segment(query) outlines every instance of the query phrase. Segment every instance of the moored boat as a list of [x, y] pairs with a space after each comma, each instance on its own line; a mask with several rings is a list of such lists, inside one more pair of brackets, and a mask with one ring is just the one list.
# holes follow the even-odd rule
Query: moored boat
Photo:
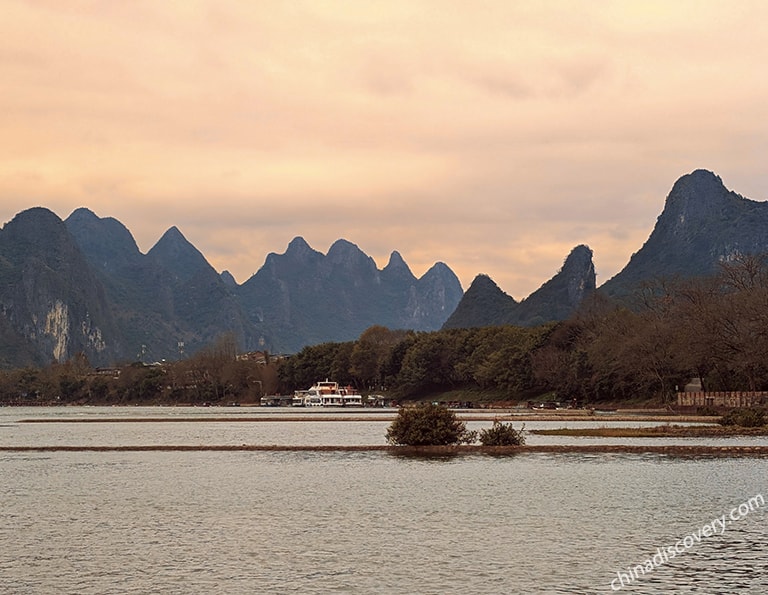
[[293, 398], [292, 405], [308, 407], [316, 406], [327, 407], [358, 407], [362, 406], [362, 396], [354, 390], [351, 386], [340, 387], [337, 382], [327, 380], [314, 383], [309, 389], [305, 390], [296, 391]]

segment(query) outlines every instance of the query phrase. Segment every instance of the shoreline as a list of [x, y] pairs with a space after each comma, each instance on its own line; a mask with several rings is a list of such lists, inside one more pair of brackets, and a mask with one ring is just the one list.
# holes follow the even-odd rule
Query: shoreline
[[546, 436], [590, 437], [607, 438], [673, 438], [677, 437], [712, 438], [768, 436], [768, 426], [755, 427], [723, 426], [716, 424], [700, 426], [663, 425], [649, 427], [615, 427], [537, 429], [527, 430], [532, 434]]
[[[282, 414], [264, 414], [256, 416], [244, 416], [240, 414], [231, 416], [165, 417], [55, 418], [33, 418], [18, 420], [14, 423], [117, 423], [236, 422], [304, 422], [327, 421], [359, 422], [382, 421], [390, 422], [397, 418], [397, 413], [385, 412], [362, 415], [358, 412], [347, 414], [341, 414], [337, 412], [319, 411], [317, 413], [288, 415]], [[716, 424], [717, 419], [710, 416], [680, 415], [676, 416], [631, 414], [627, 415], [595, 416], [579, 415], [487, 413], [483, 414], [459, 412], [456, 416], [462, 421], [477, 421], [526, 422], [535, 421], [558, 422], [658, 422], [699, 423]]]
[[415, 456], [445, 456], [477, 454], [503, 456], [522, 454], [657, 454], [675, 456], [753, 457], [758, 456], [768, 456], [768, 446], [697, 446], [675, 445], [560, 445], [508, 446], [458, 445], [444, 446], [424, 446], [418, 447], [382, 445], [352, 445], [348, 446], [252, 445], [147, 445], [125, 446], [67, 446], [63, 445], [35, 446], [0, 446], [0, 452], [171, 452], [175, 451], [202, 452], [227, 452], [250, 451], [273, 452], [383, 452], [394, 455]]

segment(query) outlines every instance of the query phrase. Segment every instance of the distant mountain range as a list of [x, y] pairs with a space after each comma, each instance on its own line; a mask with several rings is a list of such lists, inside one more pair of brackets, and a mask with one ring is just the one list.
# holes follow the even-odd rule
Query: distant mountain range
[[768, 203], [750, 200], [726, 188], [718, 175], [706, 170], [697, 170], [682, 177], [673, 185], [651, 235], [638, 252], [632, 255], [628, 264], [615, 276], [600, 286], [600, 290], [611, 296], [622, 296], [644, 282], [658, 278], [709, 276], [717, 272], [720, 263], [727, 262], [739, 255], [760, 254], [768, 251]]
[[[478, 275], [465, 294], [450, 267], [439, 262], [417, 279], [397, 251], [382, 270], [354, 244], [342, 239], [333, 244], [326, 255], [314, 250], [300, 236], [292, 240], [283, 254], [270, 253], [256, 274], [239, 286], [227, 271], [218, 274], [176, 227], [171, 227], [146, 254], [140, 252], [130, 231], [114, 218], [101, 218], [86, 208], [77, 209], [64, 221], [48, 209], [38, 207], [21, 212], [0, 230], [0, 368], [36, 365], [65, 360], [82, 351], [95, 366], [124, 361], [174, 359], [194, 352], [230, 332], [243, 350], [265, 349], [274, 352], [294, 352], [308, 344], [353, 340], [372, 325], [428, 331], [443, 328], [505, 324], [530, 325], [567, 318], [585, 297], [596, 290], [592, 251], [584, 244], [574, 248], [557, 274], [520, 303], [507, 295], [486, 275]], [[768, 251], [768, 203], [753, 202], [727, 190], [715, 174], [700, 169], [677, 180], [650, 237], [621, 272], [597, 289], [617, 298], [630, 292], [638, 283], [660, 276], [690, 276], [711, 274], [719, 263], [737, 255]]]
[[523, 326], [535, 326], [550, 321], [566, 319], [580, 304], [585, 297], [595, 290], [596, 277], [591, 251], [587, 246], [581, 245], [574, 248], [557, 274], [529, 297], [519, 302], [504, 292], [486, 275], [477, 275], [455, 310], [445, 323], [443, 328], [473, 327], [508, 324]]
[[428, 331], [440, 328], [464, 294], [459, 281], [449, 267], [439, 262], [418, 280], [396, 251], [383, 271], [353, 243], [338, 239], [325, 255], [312, 249], [302, 238], [295, 237], [284, 254], [269, 254], [261, 270], [240, 286], [228, 272], [218, 273], [176, 227], [171, 227], [146, 254], [142, 254], [129, 230], [114, 218], [100, 218], [86, 208], [77, 209], [64, 221], [47, 209], [38, 207], [21, 212], [0, 231], [0, 367], [44, 364], [64, 360], [82, 351], [97, 366], [119, 361], [175, 359], [209, 345], [225, 333], [232, 333], [242, 350], [296, 351], [310, 343], [353, 340], [372, 325]]
[[[768, 252], [768, 203], [749, 200], [727, 189], [717, 175], [707, 170], [697, 170], [682, 177], [675, 183], [666, 200], [665, 206], [648, 240], [620, 272], [597, 289], [612, 298], [621, 299], [629, 295], [643, 283], [663, 278], [687, 278], [712, 275], [717, 271], [719, 263], [731, 260], [738, 255], [756, 254]], [[585, 246], [577, 246], [569, 255], [560, 271], [539, 290], [520, 303], [505, 293], [488, 277], [482, 274], [476, 277], [454, 312], [445, 323], [445, 328], [506, 324], [535, 325], [547, 320], [565, 319], [584, 297], [595, 291], [595, 276], [591, 250]]]

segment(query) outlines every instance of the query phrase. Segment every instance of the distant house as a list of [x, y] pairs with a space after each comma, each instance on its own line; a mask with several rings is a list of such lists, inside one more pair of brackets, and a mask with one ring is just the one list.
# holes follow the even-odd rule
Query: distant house
[[95, 369], [91, 374], [97, 376], [103, 376], [117, 378], [121, 375], [121, 371], [119, 368], [100, 367]]
[[768, 391], [738, 391], [718, 392], [692, 391], [686, 390], [686, 392], [677, 392], [677, 404], [681, 407], [756, 407], [768, 404]]
[[280, 407], [291, 406], [293, 401], [293, 395], [268, 395], [260, 398], [260, 406], [276, 407]]
[[252, 361], [258, 364], [266, 365], [267, 360], [266, 352], [258, 351], [246, 352], [248, 353], [239, 354], [235, 357], [239, 361]]

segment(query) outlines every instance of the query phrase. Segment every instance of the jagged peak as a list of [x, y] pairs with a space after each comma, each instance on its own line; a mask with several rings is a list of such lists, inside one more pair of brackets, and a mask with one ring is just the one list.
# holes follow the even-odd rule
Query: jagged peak
[[389, 260], [382, 272], [390, 275], [394, 274], [415, 279], [415, 277], [411, 270], [398, 251], [393, 251], [390, 255]]
[[124, 224], [118, 220], [112, 217], [100, 217], [93, 211], [86, 207], [79, 207], [73, 211], [65, 221], [66, 225], [76, 224], [77, 226], [86, 225], [90, 226], [101, 223], [108, 225], [112, 230], [119, 228], [121, 232], [129, 235], [133, 242], [133, 237], [130, 232]]
[[344, 239], [339, 239], [333, 243], [328, 252], [326, 257], [326, 261], [330, 266], [335, 267], [339, 266], [344, 267], [364, 267], [378, 274], [378, 270], [374, 261], [371, 257], [367, 255], [356, 245]]
[[593, 256], [593, 252], [588, 245], [584, 244], [579, 244], [572, 249], [570, 255], [569, 253], [569, 258], [577, 254], [582, 255], [586, 255], [591, 258]]
[[674, 184], [670, 195], [682, 195], [686, 197], [694, 197], [714, 191], [718, 191], [727, 190], [720, 176], [711, 171], [703, 169], [697, 169], [690, 173], [680, 177]]
[[674, 186], [691, 184], [696, 185], [719, 186], [724, 186], [721, 177], [709, 170], [703, 169], [696, 169], [690, 173], [682, 176], [677, 180]]
[[17, 241], [26, 243], [33, 242], [33, 238], [37, 238], [37, 241], [45, 243], [56, 241], [73, 241], [63, 221], [52, 211], [43, 207], [34, 207], [20, 212], [10, 221], [5, 224], [2, 230], [8, 241], [13, 237]]
[[273, 252], [268, 253], [264, 265], [266, 267], [274, 267], [281, 259], [286, 259], [301, 263], [307, 261], [311, 258], [322, 257], [321, 253], [315, 250], [300, 236], [295, 236], [289, 243], [284, 253], [280, 254]]
[[396, 250], [391, 252], [387, 266], [399, 266], [403, 265], [407, 266], [401, 254]]
[[54, 212], [47, 208], [38, 206], [27, 209], [20, 212], [8, 223], [5, 225], [14, 224], [25, 225], [31, 222], [38, 222], [50, 224], [59, 224], [63, 222]]
[[81, 207], [74, 210], [65, 221], [66, 226], [70, 230], [86, 253], [100, 252], [104, 249], [115, 251], [123, 251], [123, 255], [132, 257], [140, 254], [139, 249], [133, 236], [123, 223], [112, 217], [101, 218], [91, 210], [85, 207]]
[[335, 253], [363, 253], [357, 245], [342, 238], [335, 241], [330, 247], [327, 255], [330, 256]]
[[[731, 197], [742, 198], [726, 188], [720, 177], [708, 170], [698, 169], [679, 178], [674, 184], [666, 200], [664, 211], [672, 211], [676, 214], [680, 211], [692, 213], [706, 211], [708, 207], [712, 207]], [[659, 217], [663, 217], [663, 212]]]
[[573, 248], [567, 257], [563, 266], [563, 270], [577, 267], [582, 268], [592, 266], [593, 251], [586, 245], [580, 244]]
[[48, 263], [55, 268], [71, 266], [79, 267], [85, 265], [84, 256], [72, 234], [68, 230], [64, 222], [52, 211], [43, 207], [35, 207], [20, 212], [9, 222], [4, 225], [0, 237], [0, 245], [14, 245], [14, 258], [26, 259], [32, 257], [37, 257]]
[[72, 212], [68, 218], [68, 220], [74, 220], [97, 221], [101, 219], [90, 209], [86, 207], [78, 207]]
[[454, 311], [446, 321], [442, 328], [467, 328], [509, 323], [508, 319], [518, 306], [516, 300], [501, 290], [488, 274], [481, 273], [475, 277]]
[[441, 278], [457, 283], [460, 288], [461, 286], [458, 278], [455, 274], [444, 262], [438, 261], [429, 268], [423, 276], [419, 279], [420, 281], [431, 278]]
[[159, 241], [182, 241], [187, 242], [187, 240], [181, 231], [174, 225], [167, 229]]
[[300, 236], [295, 236], [289, 243], [287, 247], [286, 253], [291, 252], [297, 251], [312, 250], [311, 246], [308, 244], [304, 238]]
[[476, 275], [466, 293], [482, 291], [490, 289], [496, 291], [503, 292], [500, 288], [490, 276], [484, 273]]
[[698, 169], [679, 178], [674, 184], [666, 199], [665, 205], [650, 235], [641, 248], [633, 254], [625, 267], [600, 287], [609, 295], [624, 295], [631, 291], [641, 282], [648, 279], [681, 275], [685, 277], [710, 275], [716, 271], [717, 261], [737, 252], [744, 253], [762, 252], [765, 248], [765, 213], [768, 203], [747, 199], [726, 187], [719, 176], [708, 170]]
[[595, 268], [592, 260], [593, 254], [592, 250], [584, 244], [580, 244], [573, 248], [566, 258], [562, 267], [555, 276], [545, 283], [530, 297], [550, 288], [558, 283], [562, 279], [567, 279], [569, 283], [574, 282], [578, 282], [578, 284], [585, 284], [583, 288], [589, 291], [594, 289], [595, 279]]
[[162, 254], [167, 257], [171, 255], [177, 255], [180, 253], [193, 254], [199, 259], [205, 261], [205, 259], [201, 252], [190, 242], [186, 238], [176, 226], [172, 226], [165, 232], [154, 246], [149, 250], [148, 255], [157, 257]]
[[224, 270], [219, 274], [222, 280], [228, 287], [233, 288], [237, 287], [237, 282], [233, 275], [228, 270]]
[[284, 254], [287, 256], [298, 258], [302, 258], [310, 254], [318, 254], [305, 240], [302, 236], [296, 236], [290, 241]]
[[690, 236], [703, 234], [705, 226], [717, 226], [734, 208], [751, 210], [765, 204], [745, 198], [725, 186], [719, 176], [707, 170], [697, 170], [689, 174], [683, 176], [676, 181], [666, 199], [665, 206], [649, 239], [668, 233], [683, 234]]

